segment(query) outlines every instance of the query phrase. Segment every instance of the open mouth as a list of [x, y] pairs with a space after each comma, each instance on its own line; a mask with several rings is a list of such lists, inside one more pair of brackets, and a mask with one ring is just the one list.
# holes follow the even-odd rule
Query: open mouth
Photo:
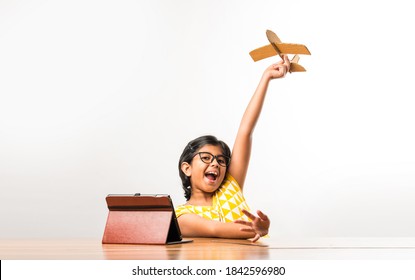
[[209, 171], [205, 173], [205, 177], [209, 179], [211, 181], [216, 181], [217, 177], [218, 177], [218, 173], [213, 171]]

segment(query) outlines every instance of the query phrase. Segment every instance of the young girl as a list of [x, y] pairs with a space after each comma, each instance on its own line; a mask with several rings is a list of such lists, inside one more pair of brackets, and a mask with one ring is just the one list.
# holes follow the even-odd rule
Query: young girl
[[201, 237], [242, 238], [246, 239], [252, 238], [253, 243], [268, 233], [270, 221], [264, 213], [257, 211], [257, 216], [251, 213], [242, 193], [250, 159], [252, 136], [255, 126], [260, 114], [270, 80], [283, 77], [289, 71], [290, 61], [285, 55], [282, 61], [267, 68], [264, 72], [257, 88], [243, 116], [232, 151], [232, 161], [229, 147], [223, 142], [212, 136], [202, 136], [188, 143], [179, 160], [179, 173], [181, 177], [187, 203], [176, 208], [176, 213], [181, 231], [184, 236]]

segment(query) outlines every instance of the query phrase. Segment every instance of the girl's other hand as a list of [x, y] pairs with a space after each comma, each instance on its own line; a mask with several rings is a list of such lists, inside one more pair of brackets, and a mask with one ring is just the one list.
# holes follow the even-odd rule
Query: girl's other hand
[[251, 221], [237, 220], [233, 222], [236, 223], [241, 224], [247, 226], [246, 228], [241, 228], [241, 231], [243, 231], [255, 233], [255, 237], [252, 240], [252, 242], [256, 242], [259, 238], [267, 234], [268, 234], [268, 230], [270, 225], [270, 221], [268, 217], [262, 212], [259, 209], [257, 212], [258, 216], [256, 216], [244, 209], [242, 210], [245, 215], [251, 219]]

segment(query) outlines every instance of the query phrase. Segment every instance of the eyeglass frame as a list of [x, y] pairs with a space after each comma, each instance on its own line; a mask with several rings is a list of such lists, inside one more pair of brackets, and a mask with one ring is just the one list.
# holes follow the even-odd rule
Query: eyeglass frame
[[[224, 167], [228, 167], [230, 165], [231, 159], [231, 158], [225, 155], [220, 154], [218, 155], [214, 155], [209, 152], [199, 152], [194, 155], [194, 156], [199, 155], [200, 160], [204, 163], [209, 164], [213, 162], [216, 158], [216, 162], [221, 166]], [[208, 154], [212, 157], [211, 158], [210, 162], [205, 162], [207, 161], [203, 160], [201, 154]], [[218, 161], [218, 157], [222, 157], [226, 159], [226, 163], [227, 164], [223, 165]]]

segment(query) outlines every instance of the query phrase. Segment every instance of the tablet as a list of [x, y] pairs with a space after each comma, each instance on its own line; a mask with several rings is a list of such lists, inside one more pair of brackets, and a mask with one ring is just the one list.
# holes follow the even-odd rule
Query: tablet
[[102, 243], [106, 244], [110, 243], [115, 244], [173, 244], [190, 242], [193, 240], [183, 240], [181, 234], [175, 213], [172, 201], [169, 195], [161, 194], [109, 194], [106, 198], [106, 202], [109, 210], [106, 224], [103, 236]]

